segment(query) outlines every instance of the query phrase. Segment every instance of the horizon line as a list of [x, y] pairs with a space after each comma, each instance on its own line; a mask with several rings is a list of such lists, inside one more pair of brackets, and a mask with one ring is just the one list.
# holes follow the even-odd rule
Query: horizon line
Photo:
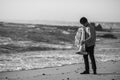
[[[35, 22], [37, 23], [37, 22], [40, 23], [40, 22], [49, 22], [50, 23], [51, 22], [51, 23], [54, 23], [57, 22], [57, 23], [70, 23], [70, 22], [73, 22], [73, 23], [79, 23], [79, 20], [78, 21], [63, 21], [63, 20], [11, 20], [9, 19], [9, 20], [2, 20], [2, 19], [0, 19], [0, 22], [11, 22], [11, 23], [32, 23], [32, 22], [34, 23]], [[89, 21], [91, 23], [91, 22], [97, 22], [97, 23], [120, 23], [119, 21]], [[24, 21], [26, 21], [24, 22]], [[38, 21], [39, 21], [39, 22]]]

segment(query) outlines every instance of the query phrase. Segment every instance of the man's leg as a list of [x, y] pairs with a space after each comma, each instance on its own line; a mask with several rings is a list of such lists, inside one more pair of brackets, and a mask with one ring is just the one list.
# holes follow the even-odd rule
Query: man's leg
[[83, 55], [85, 67], [85, 71], [80, 74], [89, 74], [89, 66], [88, 55]]
[[94, 46], [91, 46], [90, 49], [89, 53], [91, 61], [93, 72], [95, 75], [96, 73], [96, 63], [94, 55]]

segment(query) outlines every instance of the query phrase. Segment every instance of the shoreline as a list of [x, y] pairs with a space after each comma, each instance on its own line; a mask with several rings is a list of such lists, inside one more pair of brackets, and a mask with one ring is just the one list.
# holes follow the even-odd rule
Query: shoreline
[[[21, 53], [14, 55], [16, 54], [12, 54], [8, 56], [9, 55], [1, 55], [0, 60], [1, 60], [0, 63], [0, 72], [5, 72], [9, 71], [7, 72], [17, 71], [30, 70], [39, 69], [59, 67], [66, 65], [81, 64], [83, 63], [83, 59], [82, 55], [78, 55], [74, 53], [76, 52], [73, 50], [70, 50], [66, 51], [56, 51], [56, 52], [54, 51], [56, 53], [52, 53], [53, 51], [49, 52], [51, 51], [48, 51], [44, 52], [44, 55], [43, 52], [31, 52]], [[120, 61], [120, 56], [119, 54], [113, 55], [115, 54], [102, 54], [98, 53], [100, 54], [95, 54], [96, 58], [96, 61], [99, 62], [110, 62], [108, 61], [115, 62]], [[101, 50], [100, 51], [101, 53]], [[64, 53], [65, 52], [67, 53]]]

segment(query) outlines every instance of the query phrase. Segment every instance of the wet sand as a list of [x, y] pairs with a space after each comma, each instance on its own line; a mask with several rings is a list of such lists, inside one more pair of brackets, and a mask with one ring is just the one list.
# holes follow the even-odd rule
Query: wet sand
[[82, 75], [79, 73], [81, 72], [84, 70], [84, 66], [83, 62], [82, 64], [77, 64], [67, 65], [59, 67], [47, 68], [42, 69], [26, 70], [21, 71], [7, 72], [1, 72], [0, 75], [0, 80], [120, 80], [120, 61], [109, 61], [105, 62], [97, 62], [97, 75], [94, 75], [92, 72], [92, 70], [90, 70], [90, 74]]

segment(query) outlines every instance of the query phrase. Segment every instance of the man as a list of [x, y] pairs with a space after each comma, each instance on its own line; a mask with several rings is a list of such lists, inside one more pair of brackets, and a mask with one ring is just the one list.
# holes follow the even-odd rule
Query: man
[[80, 74], [89, 74], [90, 73], [89, 70], [89, 62], [88, 55], [90, 57], [93, 71], [93, 74], [97, 74], [96, 69], [96, 63], [94, 55], [94, 50], [96, 38], [96, 34], [95, 27], [90, 24], [87, 19], [88, 18], [83, 17], [80, 19], [80, 23], [85, 27], [85, 40], [81, 42], [81, 44], [85, 44], [85, 49], [87, 53], [87, 55], [83, 55], [85, 66], [85, 71]]

